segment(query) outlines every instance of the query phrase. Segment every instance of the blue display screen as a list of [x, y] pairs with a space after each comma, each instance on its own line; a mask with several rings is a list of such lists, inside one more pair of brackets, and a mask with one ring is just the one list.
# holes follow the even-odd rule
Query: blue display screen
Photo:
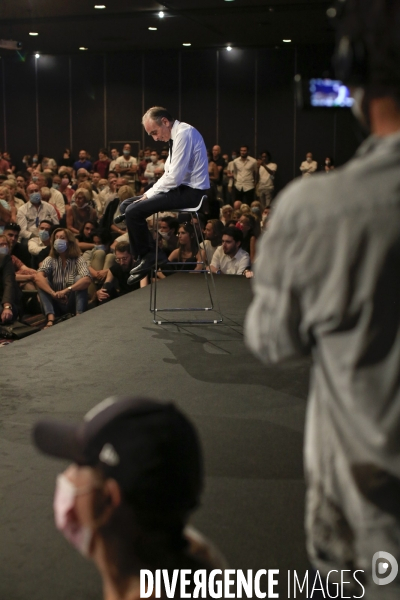
[[355, 100], [350, 96], [350, 91], [348, 87], [344, 85], [341, 81], [328, 79], [312, 79], [309, 81], [310, 101], [312, 107], [339, 107], [348, 108], [352, 106]]

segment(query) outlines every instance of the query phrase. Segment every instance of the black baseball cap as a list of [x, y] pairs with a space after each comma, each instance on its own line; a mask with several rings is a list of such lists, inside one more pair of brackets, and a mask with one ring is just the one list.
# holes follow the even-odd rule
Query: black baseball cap
[[52, 456], [71, 460], [79, 465], [99, 468], [106, 478], [114, 478], [119, 484], [126, 500], [139, 508], [163, 510], [190, 510], [198, 505], [203, 483], [203, 470], [200, 444], [194, 427], [184, 415], [171, 403], [162, 403], [151, 399], [113, 396], [106, 399], [89, 411], [82, 422], [74, 424], [53, 420], [38, 420], [33, 429], [34, 443], [41, 451]]

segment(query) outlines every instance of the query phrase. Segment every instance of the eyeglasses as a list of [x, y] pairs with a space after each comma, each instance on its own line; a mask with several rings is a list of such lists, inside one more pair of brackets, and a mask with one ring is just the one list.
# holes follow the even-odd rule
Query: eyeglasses
[[115, 262], [119, 263], [128, 262], [130, 258], [129, 256], [127, 257], [115, 258]]

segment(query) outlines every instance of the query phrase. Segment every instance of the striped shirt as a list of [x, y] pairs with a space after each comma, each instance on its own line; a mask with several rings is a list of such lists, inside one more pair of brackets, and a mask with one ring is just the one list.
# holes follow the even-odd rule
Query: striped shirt
[[64, 269], [61, 257], [55, 258], [48, 256], [43, 262], [37, 272], [44, 272], [51, 286], [54, 291], [60, 291], [67, 288], [68, 286], [72, 286], [77, 276], [86, 277], [91, 277], [87, 265], [82, 256], [75, 258], [67, 258]]

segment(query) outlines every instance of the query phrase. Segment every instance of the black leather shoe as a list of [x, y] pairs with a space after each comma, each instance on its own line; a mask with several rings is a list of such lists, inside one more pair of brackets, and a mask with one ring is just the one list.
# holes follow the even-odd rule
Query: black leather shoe
[[154, 266], [155, 262], [155, 253], [149, 252], [135, 264], [135, 266], [130, 270], [130, 276], [140, 274], [145, 271], [150, 271], [153, 266]]
[[136, 284], [148, 274], [151, 272], [149, 271], [146, 272], [141, 272], [136, 274], [130, 275], [127, 281], [128, 286], [129, 285], [133, 285]]

